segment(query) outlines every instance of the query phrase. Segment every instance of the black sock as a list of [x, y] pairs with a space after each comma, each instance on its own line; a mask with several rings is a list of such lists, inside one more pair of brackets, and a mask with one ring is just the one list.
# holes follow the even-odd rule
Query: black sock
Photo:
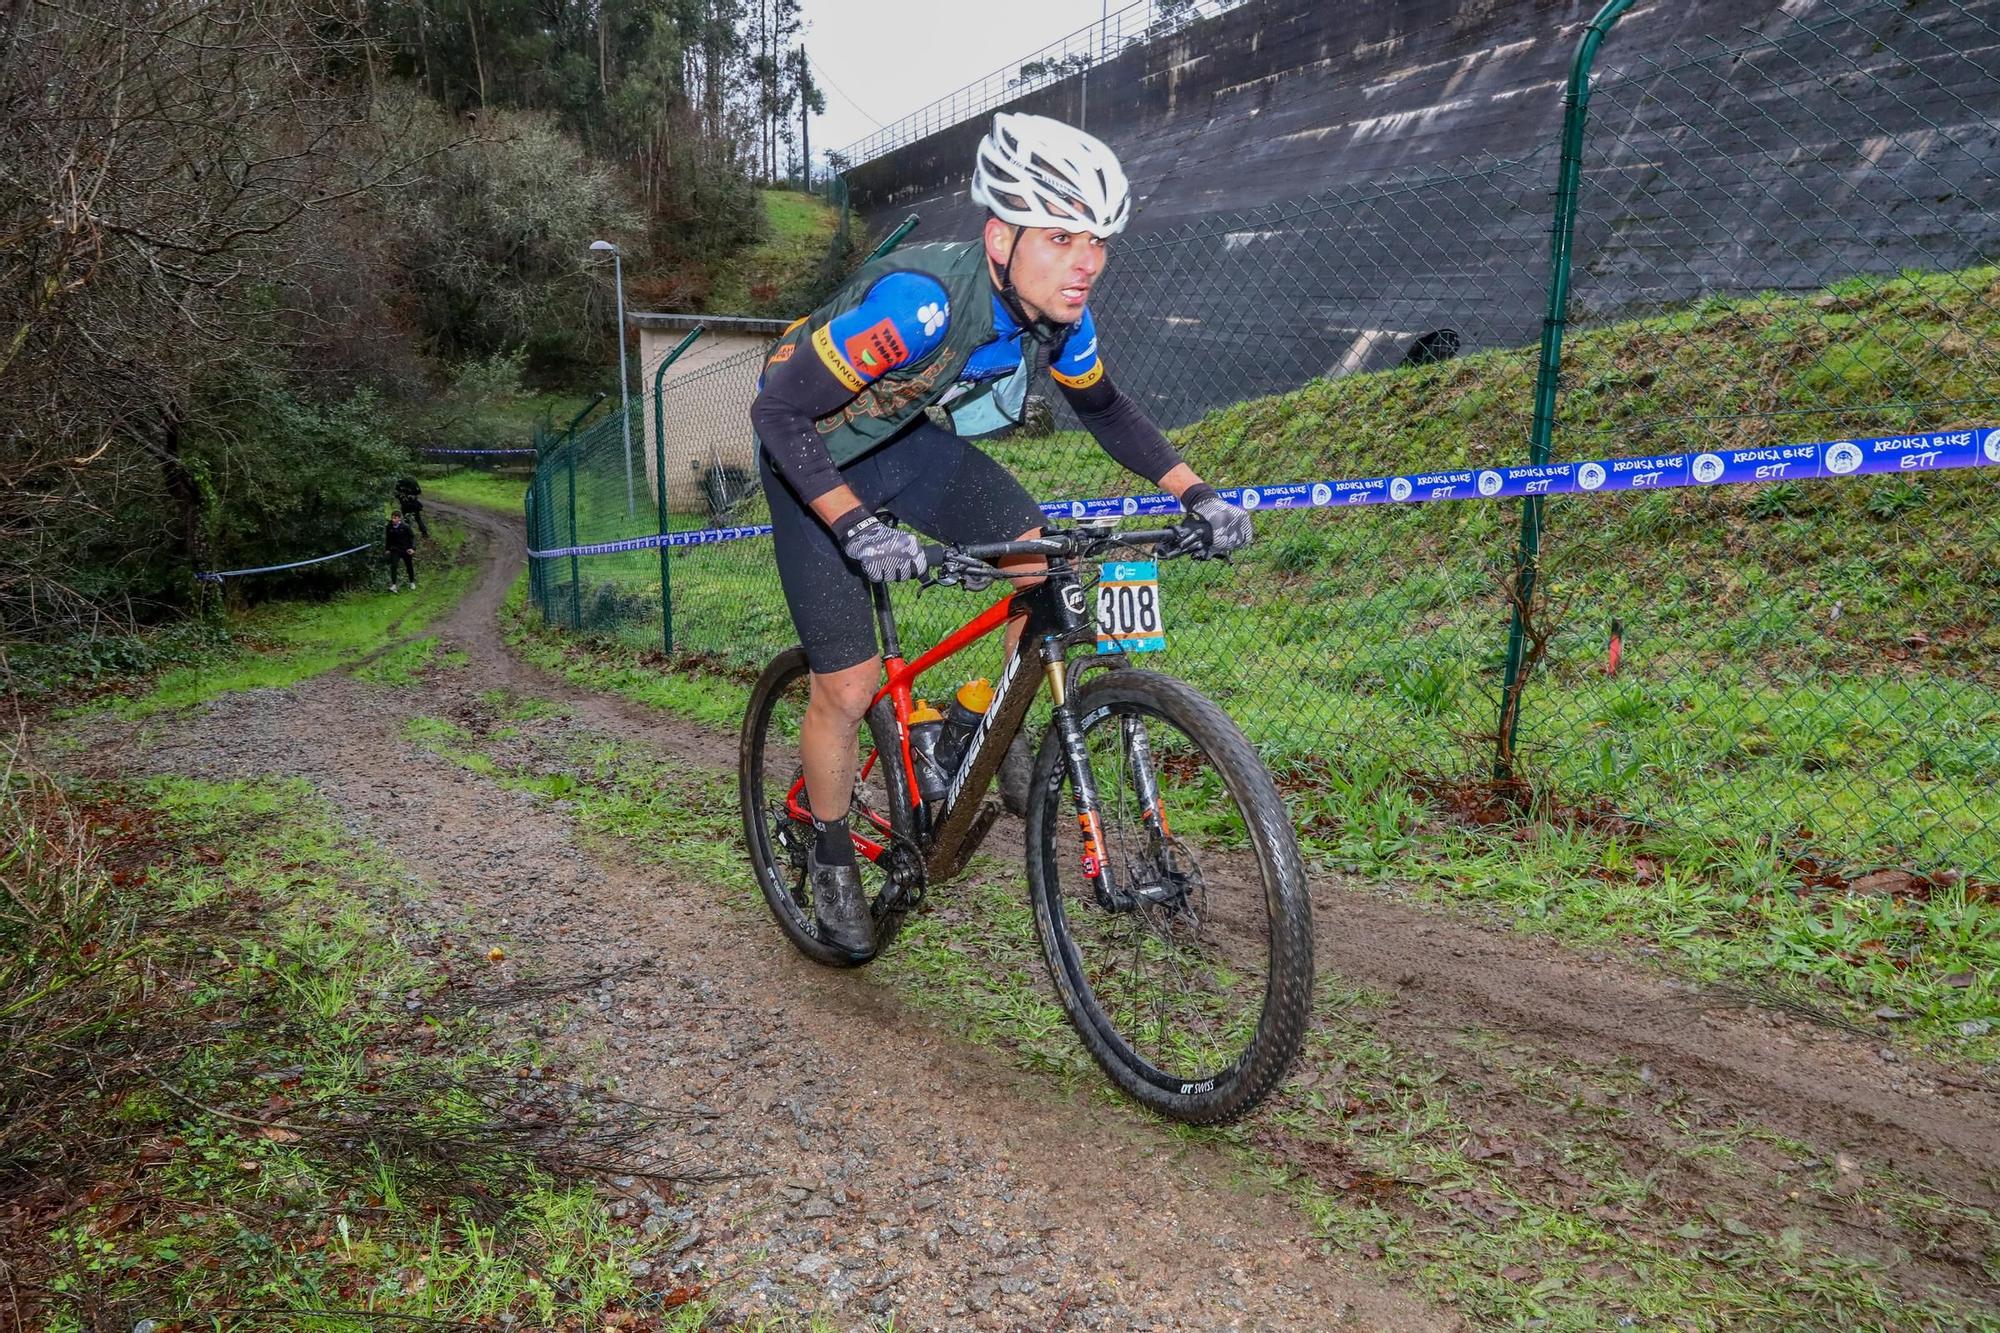
[[815, 857], [822, 866], [855, 865], [855, 852], [848, 828], [846, 816], [836, 820], [823, 821], [815, 817], [813, 823], [816, 833]]

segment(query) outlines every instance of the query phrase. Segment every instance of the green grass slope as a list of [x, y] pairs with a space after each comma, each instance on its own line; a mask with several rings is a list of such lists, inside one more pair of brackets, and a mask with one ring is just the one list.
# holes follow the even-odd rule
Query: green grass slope
[[[1604, 801], [1655, 821], [1762, 833], [1800, 845], [1834, 837], [1833, 858], [1851, 863], [1909, 860], [2000, 875], [1992, 781], [2000, 764], [2000, 632], [1995, 620], [2000, 525], [1989, 474], [1957, 474], [1556, 499], [1547, 506], [1543, 554], [1546, 650], [1522, 704], [1525, 771], [1572, 802]], [[1261, 740], [1305, 759], [1451, 775], [1482, 772], [1493, 748], [1519, 506], [1459, 503], [1260, 515], [1260, 544], [1231, 571], [1179, 568], [1169, 575], [1179, 636], [1169, 660], [1223, 694]], [[1579, 333], [1569, 341], [1554, 457], [1572, 459], [1794, 442], [1992, 423], [2000, 414], [2000, 270], [1857, 281], [1816, 295], [1713, 300], [1693, 310]], [[1518, 349], [1329, 382], [1222, 410], [1178, 433], [1182, 450], [1206, 477], [1261, 483], [1523, 460], [1535, 353]], [[1010, 442], [998, 450], [1041, 496], [1118, 493], [1128, 482], [1082, 435]], [[1623, 631], [1621, 671], [1606, 675], [1612, 626]]]
[[838, 211], [823, 198], [788, 190], [768, 189], [761, 191], [769, 234], [758, 244], [716, 266], [705, 309], [718, 314], [792, 318], [805, 311], [793, 308], [810, 288], [827, 253], [838, 222]]

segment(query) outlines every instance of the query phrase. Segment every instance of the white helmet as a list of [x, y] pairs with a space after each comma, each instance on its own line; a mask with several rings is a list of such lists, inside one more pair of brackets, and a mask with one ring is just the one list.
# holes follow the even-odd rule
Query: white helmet
[[1079, 129], [1046, 117], [1005, 112], [996, 114], [991, 129], [979, 145], [970, 196], [1003, 221], [1020, 226], [1052, 228], [1109, 238], [1125, 229], [1131, 211], [1128, 181], [1113, 151], [1101, 141]]

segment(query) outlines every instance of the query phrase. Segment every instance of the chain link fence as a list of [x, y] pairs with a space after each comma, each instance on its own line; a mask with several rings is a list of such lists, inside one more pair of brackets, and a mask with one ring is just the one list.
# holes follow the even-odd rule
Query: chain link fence
[[[1352, 183], [1311, 199], [1121, 242], [1093, 300], [1111, 376], [1167, 424], [1194, 468], [1217, 483], [1258, 487], [1258, 544], [1234, 565], [1166, 565], [1169, 648], [1161, 664], [1215, 695], [1289, 777], [1305, 822], [1371, 810], [1392, 831], [1414, 813], [1378, 794], [1401, 791], [1481, 819], [1524, 793], [1568, 815], [1691, 841], [1792, 874], [1851, 877], [1882, 866], [2000, 881], [2000, 469], [1959, 467], [1986, 439], [1871, 441], [2000, 426], [2000, 216], [1991, 163], [2000, 158], [2000, 3], [1869, 0], [1821, 4], [1753, 31], [1619, 54], [1614, 1], [1586, 33], [1561, 138], [1520, 152]], [[708, 458], [719, 484], [661, 487], [654, 513], [626, 508], [617, 434], [605, 422], [545, 455], [528, 505], [532, 550], [763, 523], [747, 411], [762, 363], [752, 351], [672, 383], [657, 401], [668, 481]], [[550, 622], [754, 669], [793, 637], [766, 540], [532, 560], [535, 599]], [[987, 446], [1046, 501], [1149, 489], [1117, 472], [1056, 397], [1042, 427]], [[974, 613], [971, 596], [897, 589], [908, 643], [926, 643]], [[1831, 476], [1842, 440], [1900, 464], [1893, 475]], [[1545, 465], [1543, 483], [1481, 499], [1485, 469]], [[1310, 482], [1365, 478], [1323, 504]]]

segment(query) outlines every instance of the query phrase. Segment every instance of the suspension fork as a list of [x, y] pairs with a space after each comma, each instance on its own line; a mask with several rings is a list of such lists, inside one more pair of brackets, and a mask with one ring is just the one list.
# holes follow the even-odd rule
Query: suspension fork
[[1104, 857], [1105, 842], [1098, 794], [1087, 751], [1081, 721], [1068, 698], [1065, 643], [1055, 635], [1043, 640], [1041, 651], [1053, 705], [1053, 720], [1062, 744], [1065, 763], [1069, 771], [1074, 810], [1081, 836], [1081, 869], [1100, 907], [1107, 912], [1121, 911], [1130, 905], [1130, 896], [1118, 889]]
[[1148, 732], [1143, 717], [1127, 714], [1120, 717], [1121, 739], [1131, 767], [1141, 808], [1141, 819], [1162, 842], [1171, 834], [1150, 747]]

